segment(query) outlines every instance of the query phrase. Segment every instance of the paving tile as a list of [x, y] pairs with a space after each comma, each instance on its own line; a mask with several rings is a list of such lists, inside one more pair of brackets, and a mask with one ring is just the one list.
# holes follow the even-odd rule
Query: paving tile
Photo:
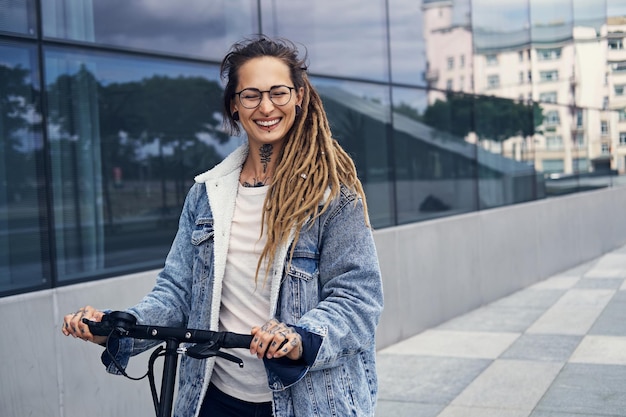
[[597, 318], [615, 293], [613, 290], [595, 289], [571, 289], [565, 294], [532, 325], [526, 331], [529, 333], [584, 335], [589, 330]]
[[589, 334], [597, 335], [618, 336], [626, 336], [626, 291], [618, 291], [613, 297], [602, 312], [589, 331]]
[[582, 414], [578, 413], [574, 416], [570, 413], [553, 412], [547, 411], [538, 411], [536, 410], [531, 413], [529, 417], [598, 417], [601, 415], [599, 414]]
[[451, 405], [444, 409], [437, 417], [528, 417], [528, 411], [520, 410], [510, 410], [499, 408], [469, 407], [455, 406]]
[[621, 288], [625, 281], [623, 278], [585, 278], [578, 281], [574, 288], [583, 289], [606, 289], [617, 290]]
[[592, 279], [599, 278], [619, 278], [623, 279], [626, 278], [626, 271], [622, 268], [608, 268], [604, 269], [593, 269], [588, 272], [584, 275], [584, 278]]
[[544, 280], [529, 287], [529, 289], [545, 290], [552, 289], [570, 289], [581, 279], [580, 276], [573, 276], [559, 275]]
[[626, 253], [609, 253], [599, 258], [592, 268], [584, 274], [584, 278], [626, 278]]
[[445, 405], [425, 404], [410, 402], [389, 401], [385, 400], [381, 401], [379, 400], [377, 404], [375, 415], [378, 417], [436, 417], [440, 412]]
[[381, 353], [407, 355], [424, 355], [471, 358], [495, 359], [513, 343], [521, 335], [517, 333], [475, 332], [431, 329], [423, 332], [413, 337], [382, 350]]
[[602, 336], [585, 336], [578, 347], [574, 352], [570, 360], [571, 363], [582, 363], [616, 365], [626, 365], [626, 337]]
[[541, 289], [531, 288], [529, 289], [524, 289], [495, 301], [488, 306], [493, 307], [502, 308], [531, 309], [540, 309], [544, 310], [551, 306], [567, 292], [563, 289]]
[[485, 369], [493, 362], [485, 359], [472, 359], [383, 354], [379, 354], [377, 360], [379, 387], [379, 401], [412, 402], [423, 404], [438, 404], [444, 406], [448, 404], [464, 389]]
[[626, 269], [626, 253], [614, 252], [610, 252], [599, 257], [594, 264], [591, 269], [593, 270], [600, 269], [608, 269], [621, 268], [622, 270]]
[[501, 355], [500, 359], [505, 359], [528, 360], [546, 362], [559, 362], [563, 363], [567, 361], [580, 343], [582, 336], [559, 335], [529, 334], [524, 334], [513, 343], [513, 345]]
[[547, 362], [519, 361], [508, 360], [497, 360], [472, 382], [451, 404], [457, 406], [511, 409], [530, 413], [549, 387], [552, 382], [562, 368], [562, 364]]
[[546, 413], [550, 412], [560, 413], [569, 417], [583, 415], [598, 417], [603, 416], [624, 416], [626, 408], [626, 367], [622, 366], [595, 365], [585, 364], [566, 364], [537, 406], [532, 417], [545, 416], [551, 416], [551, 414], [538, 414], [539, 412]]
[[478, 331], [491, 332], [507, 332], [520, 333], [524, 331], [542, 315], [548, 307], [542, 308], [500, 308], [489, 305], [478, 309], [444, 323], [436, 328], [442, 330]]

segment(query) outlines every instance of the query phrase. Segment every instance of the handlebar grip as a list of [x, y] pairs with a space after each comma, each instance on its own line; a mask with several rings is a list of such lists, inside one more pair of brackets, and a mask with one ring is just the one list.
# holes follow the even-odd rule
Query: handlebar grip
[[252, 335], [241, 334], [235, 333], [225, 333], [224, 338], [221, 344], [221, 348], [248, 348], [252, 341]]
[[111, 332], [111, 327], [106, 325], [103, 323], [99, 322], [91, 321], [83, 317], [82, 322], [88, 325], [90, 331], [93, 335], [100, 336], [109, 336]]

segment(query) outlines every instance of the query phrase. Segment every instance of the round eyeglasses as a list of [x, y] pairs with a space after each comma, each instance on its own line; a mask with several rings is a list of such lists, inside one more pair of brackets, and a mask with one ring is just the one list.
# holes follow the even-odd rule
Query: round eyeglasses
[[239, 96], [239, 101], [244, 108], [253, 109], [259, 106], [263, 97], [263, 93], [268, 93], [270, 101], [277, 106], [283, 106], [290, 102], [292, 91], [296, 88], [283, 85], [278, 86], [274, 86], [269, 90], [262, 91], [255, 88], [247, 88], [233, 94], [233, 96]]

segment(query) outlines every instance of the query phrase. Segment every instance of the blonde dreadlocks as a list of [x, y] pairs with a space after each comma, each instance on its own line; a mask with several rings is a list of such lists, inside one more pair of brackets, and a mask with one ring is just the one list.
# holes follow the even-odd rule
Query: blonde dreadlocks
[[222, 61], [221, 73], [227, 80], [224, 95], [223, 109], [225, 125], [232, 134], [240, 134], [240, 128], [230, 113], [230, 104], [238, 82], [238, 69], [250, 59], [266, 56], [279, 58], [289, 67], [292, 80], [296, 88], [304, 87], [302, 110], [288, 134], [282, 151], [278, 158], [274, 178], [265, 201], [262, 226], [267, 228], [267, 242], [261, 254], [257, 268], [257, 276], [263, 260], [267, 260], [266, 273], [274, 262], [277, 248], [288, 241], [293, 229], [294, 235], [291, 257], [301, 229], [325, 212], [333, 198], [338, 196], [342, 184], [362, 198], [366, 223], [368, 215], [364, 192], [353, 161], [332, 136], [328, 120], [320, 97], [311, 84], [306, 73], [305, 59], [298, 59], [298, 51], [294, 44], [286, 40], [272, 40], [261, 36], [235, 45]]

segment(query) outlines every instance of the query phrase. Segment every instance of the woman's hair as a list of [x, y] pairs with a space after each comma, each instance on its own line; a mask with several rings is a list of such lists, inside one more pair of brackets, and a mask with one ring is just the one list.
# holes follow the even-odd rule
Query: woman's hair
[[[238, 70], [249, 60], [260, 57], [273, 57], [279, 59], [289, 67], [291, 79], [297, 92], [303, 86], [302, 109], [288, 133], [281, 153], [278, 157], [272, 183], [265, 201], [265, 209], [263, 215], [264, 225], [267, 229], [267, 242], [260, 257], [257, 275], [263, 260], [267, 259], [266, 274], [275, 259], [277, 246], [288, 241], [292, 228], [295, 234], [290, 256], [303, 226], [309, 221], [313, 221], [328, 209], [331, 200], [338, 196], [341, 183], [362, 198], [365, 219], [369, 227], [368, 214], [364, 191], [352, 159], [332, 136], [328, 120], [320, 97], [309, 81], [306, 70], [306, 55], [300, 60], [295, 44], [285, 39], [272, 39], [261, 36], [234, 44], [221, 63], [221, 77], [226, 80], [223, 101], [224, 124], [231, 134], [240, 134], [240, 128], [231, 115], [231, 102], [238, 84]], [[326, 190], [331, 193], [325, 197]]]

